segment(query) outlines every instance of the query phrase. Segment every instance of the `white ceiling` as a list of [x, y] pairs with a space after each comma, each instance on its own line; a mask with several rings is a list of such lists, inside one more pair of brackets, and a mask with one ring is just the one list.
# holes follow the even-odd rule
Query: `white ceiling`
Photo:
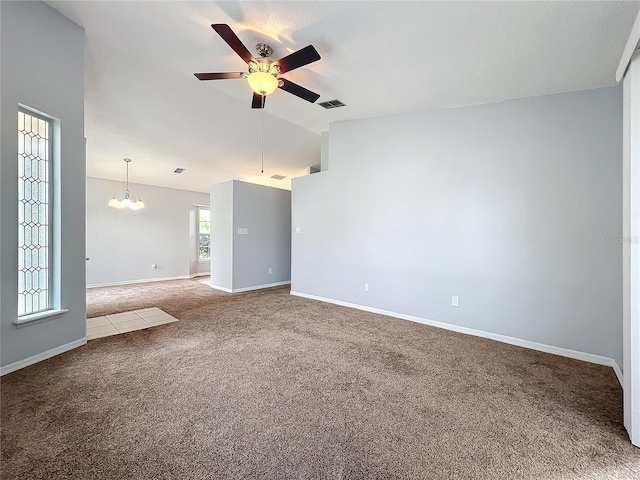
[[[104, 2], [51, 1], [47, 3], [87, 30], [86, 72], [86, 99], [87, 175], [123, 180], [125, 156], [133, 158], [130, 181], [206, 192], [212, 184], [234, 178], [289, 189], [291, 177], [303, 175], [307, 166], [319, 163], [319, 134], [333, 121], [488, 102], [614, 85], [616, 68], [639, 7], [639, 2], [286, 2]], [[193, 72], [243, 71], [246, 65], [211, 28], [210, 23], [228, 23], [251, 52], [258, 41], [272, 45], [274, 60], [312, 43], [323, 57], [320, 61], [282, 76], [322, 95], [318, 102], [338, 98], [347, 104], [346, 108], [327, 110], [279, 90], [267, 98], [264, 119], [265, 138], [264, 149], [265, 173], [261, 175], [260, 110], [250, 110], [251, 91], [244, 80], [199, 82]], [[269, 179], [274, 172], [288, 176], [283, 182]], [[177, 167], [187, 168], [181, 176], [171, 173]]]

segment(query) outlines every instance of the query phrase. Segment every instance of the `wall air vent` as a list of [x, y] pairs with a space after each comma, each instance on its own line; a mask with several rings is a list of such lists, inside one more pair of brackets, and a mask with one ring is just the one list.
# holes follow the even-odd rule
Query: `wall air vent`
[[285, 178], [285, 176], [277, 174], [275, 174], [271, 176], [272, 179], [281, 180]]
[[330, 109], [347, 106], [345, 104], [339, 100], [335, 99], [336, 100], [332, 100], [324, 102], [319, 103], [319, 105], [326, 109]]
[[176, 168], [173, 173], [180, 174], [184, 172], [186, 170], [183, 168]]

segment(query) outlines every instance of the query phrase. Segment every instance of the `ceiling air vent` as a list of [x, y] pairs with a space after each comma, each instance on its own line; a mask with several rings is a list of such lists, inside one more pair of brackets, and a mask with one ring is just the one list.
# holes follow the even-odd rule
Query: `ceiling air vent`
[[285, 178], [285, 176], [277, 174], [275, 174], [271, 176], [272, 179], [281, 180]]
[[186, 170], [183, 168], [176, 168], [173, 173], [180, 174], [184, 172]]
[[326, 109], [330, 109], [347, 106], [345, 104], [339, 100], [335, 99], [336, 100], [332, 100], [324, 102], [319, 103], [319, 105]]

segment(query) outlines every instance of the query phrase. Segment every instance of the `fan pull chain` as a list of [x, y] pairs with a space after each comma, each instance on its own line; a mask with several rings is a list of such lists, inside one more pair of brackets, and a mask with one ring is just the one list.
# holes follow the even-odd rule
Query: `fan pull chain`
[[261, 116], [261, 144], [262, 142], [261, 149], [261, 173], [264, 173], [264, 113], [265, 97], [263, 94], [261, 97], [261, 111], [262, 109]]

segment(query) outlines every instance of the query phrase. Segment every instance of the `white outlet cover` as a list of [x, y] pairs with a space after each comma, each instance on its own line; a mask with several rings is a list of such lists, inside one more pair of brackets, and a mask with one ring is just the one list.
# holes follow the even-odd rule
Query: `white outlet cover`
[[455, 307], [459, 307], [459, 297], [457, 296], [452, 296], [451, 305]]
[[248, 233], [248, 228], [238, 228], [238, 235], [247, 235]]
[[301, 232], [301, 227], [296, 227], [295, 232], [296, 230], [296, 234], [300, 234]]
[[366, 283], [364, 285], [364, 291], [368, 292], [369, 290], [369, 285], [370, 284]]

